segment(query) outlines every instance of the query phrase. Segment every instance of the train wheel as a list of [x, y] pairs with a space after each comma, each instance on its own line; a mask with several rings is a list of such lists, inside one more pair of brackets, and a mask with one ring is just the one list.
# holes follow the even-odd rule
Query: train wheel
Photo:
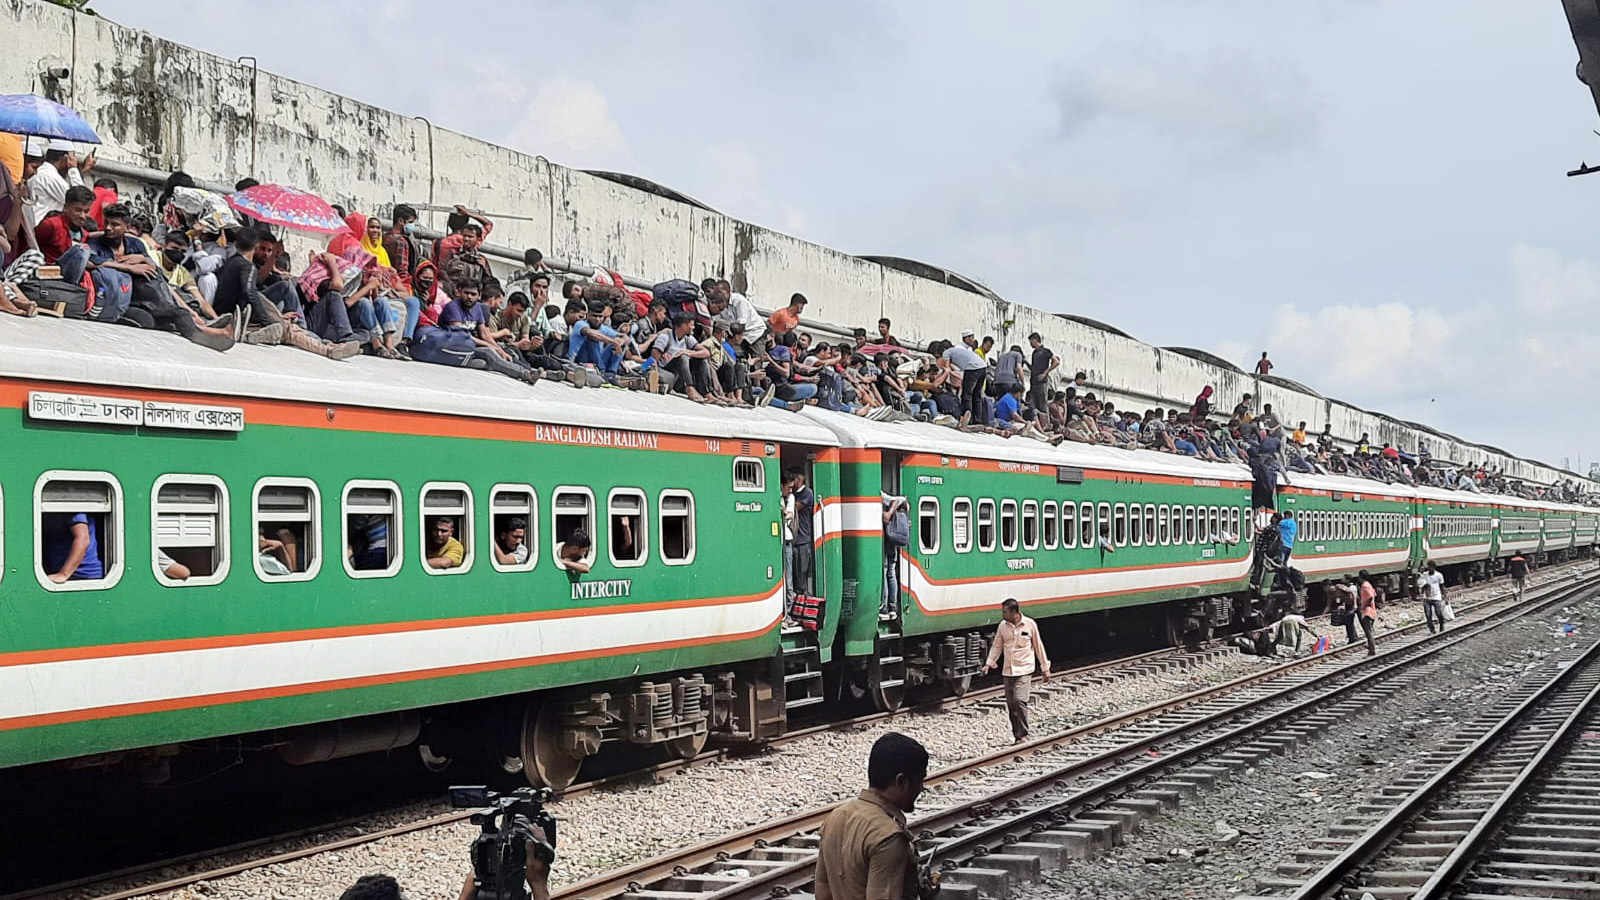
[[973, 676], [969, 674], [958, 678], [953, 678], [945, 680], [945, 685], [952, 696], [959, 697], [964, 696], [971, 688]]
[[878, 679], [873, 678], [868, 689], [875, 709], [881, 712], [891, 712], [900, 708], [905, 698], [905, 688], [903, 683], [892, 685], [881, 684]]
[[531, 784], [559, 791], [571, 786], [575, 781], [584, 758], [570, 754], [563, 749], [561, 738], [562, 726], [557, 702], [550, 700], [535, 704], [531, 703], [524, 717], [521, 745], [521, 758], [524, 775]]
[[709, 730], [667, 741], [665, 745], [669, 757], [676, 759], [690, 759], [702, 752], [708, 742]]

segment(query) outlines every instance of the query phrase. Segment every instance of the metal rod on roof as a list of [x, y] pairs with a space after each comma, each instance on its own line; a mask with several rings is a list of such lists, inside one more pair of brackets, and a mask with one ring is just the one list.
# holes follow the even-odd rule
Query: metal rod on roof
[[[490, 219], [502, 219], [524, 221], [542, 221], [545, 217], [526, 216], [507, 213], [493, 213], [482, 210], [471, 210]], [[407, 205], [420, 212], [437, 212], [452, 213], [457, 208], [453, 205], [442, 205], [431, 203], [407, 203]]]

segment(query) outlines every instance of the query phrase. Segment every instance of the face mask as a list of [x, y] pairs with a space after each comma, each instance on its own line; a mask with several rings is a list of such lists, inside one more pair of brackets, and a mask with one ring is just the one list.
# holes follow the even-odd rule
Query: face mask
[[403, 233], [409, 236], [414, 234], [416, 227], [416, 223], [407, 223], [402, 226]]
[[175, 264], [181, 262], [186, 254], [184, 250], [178, 249], [168, 249], [163, 251], [164, 256], [171, 262]]

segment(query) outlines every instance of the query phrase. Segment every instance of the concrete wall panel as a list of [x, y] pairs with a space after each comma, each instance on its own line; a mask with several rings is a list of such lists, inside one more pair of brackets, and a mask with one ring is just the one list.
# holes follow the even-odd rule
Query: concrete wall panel
[[[1020, 304], [976, 294], [513, 151], [299, 83], [112, 23], [32, 0], [0, 0], [10, 51], [0, 57], [0, 90], [50, 93], [80, 110], [105, 138], [104, 158], [165, 170], [182, 168], [203, 181], [230, 184], [244, 175], [307, 188], [357, 210], [387, 212], [394, 202], [462, 204], [527, 218], [499, 220], [491, 242], [512, 248], [539, 247], [554, 257], [604, 266], [645, 281], [722, 275], [764, 308], [780, 307], [795, 290], [809, 296], [808, 318], [841, 326], [872, 326], [879, 316], [889, 316], [899, 337], [920, 342], [958, 338], [963, 328], [994, 335], [1002, 345], [1022, 344], [1036, 330], [1062, 359], [1063, 379], [1082, 369], [1099, 391], [1129, 408], [1187, 407], [1204, 384], [1216, 387], [1216, 406], [1228, 410], [1244, 392], [1260, 393], [1288, 424], [1304, 420], [1312, 432], [1331, 422], [1338, 437], [1351, 442], [1363, 433], [1412, 451], [1425, 439], [1437, 458], [1499, 466], [1517, 476], [1547, 483], [1567, 476], [1543, 464], [1504, 457], [1479, 446], [1423, 432], [1390, 418], [1295, 390], [1234, 372]], [[71, 66], [74, 77], [57, 85], [40, 81], [45, 65]], [[423, 220], [439, 228], [442, 213]]]

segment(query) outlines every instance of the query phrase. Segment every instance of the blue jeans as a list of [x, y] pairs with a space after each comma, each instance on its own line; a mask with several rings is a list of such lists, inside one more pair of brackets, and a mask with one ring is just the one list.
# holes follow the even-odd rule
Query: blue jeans
[[776, 388], [775, 398], [781, 400], [789, 402], [802, 402], [815, 396], [817, 392], [817, 384], [809, 382], [805, 383], [787, 383]]
[[413, 338], [417, 325], [420, 319], [421, 301], [416, 296], [407, 296], [399, 299], [399, 303], [403, 304], [405, 311], [402, 333], [403, 337], [408, 340]]
[[919, 411], [927, 415], [931, 419], [939, 415], [937, 404], [919, 391], [910, 391], [908, 395], [908, 399], [914, 411]]
[[85, 245], [79, 244], [70, 248], [59, 257], [56, 263], [61, 270], [61, 280], [76, 285], [81, 282], [89, 260], [89, 248]]
[[[581, 333], [575, 330], [569, 337], [568, 359], [580, 365], [592, 363], [604, 373], [615, 374], [620, 368], [621, 356], [614, 346], [591, 338], [588, 329], [584, 329]], [[618, 333], [608, 325], [601, 325], [598, 330], [605, 337], [617, 337]]]
[[364, 296], [349, 308], [349, 314], [355, 329], [366, 332], [366, 340], [377, 339], [383, 335], [397, 330], [392, 311], [387, 302], [374, 300]]
[[1194, 443], [1186, 440], [1175, 439], [1173, 443], [1175, 448], [1182, 454], [1192, 456], [1197, 455], [1198, 450]]

